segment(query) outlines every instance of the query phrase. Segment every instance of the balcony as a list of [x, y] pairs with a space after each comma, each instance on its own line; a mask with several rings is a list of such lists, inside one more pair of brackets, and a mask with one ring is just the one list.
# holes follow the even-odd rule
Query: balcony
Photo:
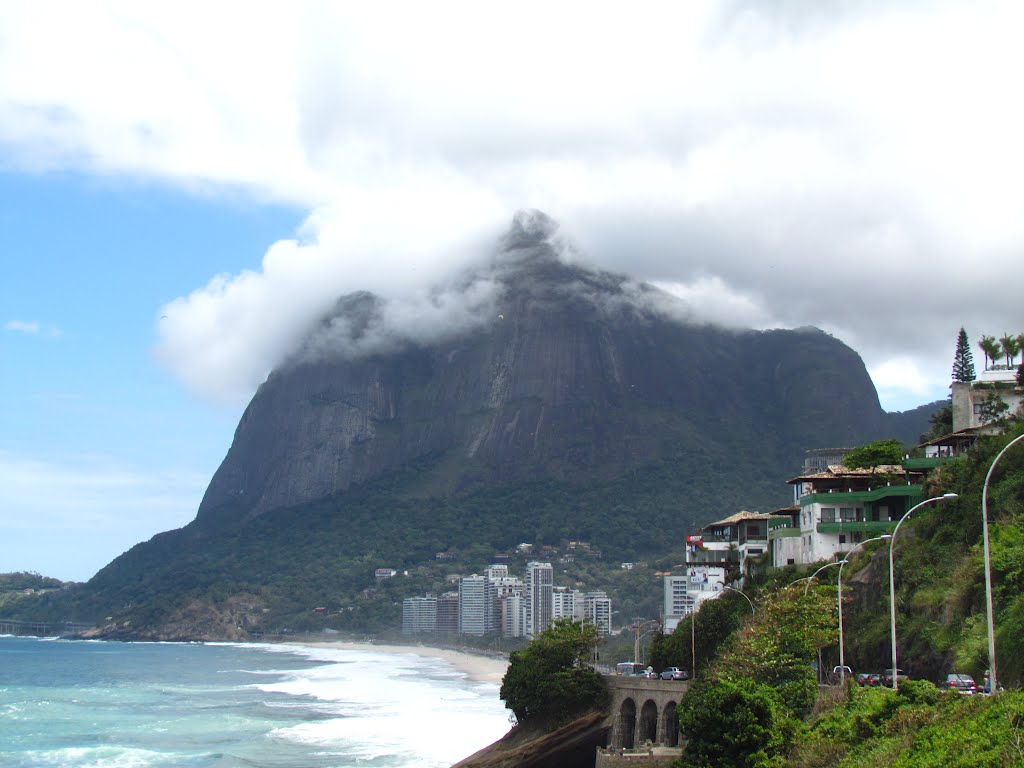
[[854, 504], [858, 502], [865, 503], [878, 501], [890, 497], [918, 498], [923, 496], [923, 489], [921, 485], [885, 485], [860, 491], [815, 492], [800, 497], [800, 503], [802, 507], [815, 503], [827, 505]]
[[853, 521], [817, 522], [816, 531], [823, 534], [834, 534], [859, 532], [883, 534], [891, 532], [898, 522], [894, 520], [876, 521], [859, 520]]

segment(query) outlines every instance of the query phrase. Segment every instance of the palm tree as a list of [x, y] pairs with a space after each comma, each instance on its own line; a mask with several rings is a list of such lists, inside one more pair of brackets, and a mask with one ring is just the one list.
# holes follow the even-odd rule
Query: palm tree
[[1012, 367], [1015, 357], [1022, 350], [1017, 336], [1006, 334], [999, 339], [1003, 354], [1005, 355], [1007, 367]]
[[983, 336], [977, 343], [982, 350], [985, 357], [985, 364], [986, 370], [988, 370], [990, 361], [994, 364], [1001, 352], [1001, 348], [994, 336]]

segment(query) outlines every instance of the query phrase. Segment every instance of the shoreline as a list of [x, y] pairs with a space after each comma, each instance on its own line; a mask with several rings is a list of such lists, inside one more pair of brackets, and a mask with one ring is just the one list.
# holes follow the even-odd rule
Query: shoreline
[[472, 681], [500, 685], [507, 669], [509, 662], [508, 657], [500, 655], [424, 645], [379, 644], [367, 642], [336, 640], [318, 640], [316, 641], [290, 641], [286, 644], [306, 647], [361, 651], [373, 651], [392, 654], [411, 654], [445, 661]]

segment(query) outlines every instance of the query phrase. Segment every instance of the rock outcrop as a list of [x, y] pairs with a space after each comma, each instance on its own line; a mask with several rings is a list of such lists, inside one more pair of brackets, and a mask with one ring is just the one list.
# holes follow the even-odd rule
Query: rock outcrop
[[589, 713], [554, 731], [548, 732], [533, 732], [515, 727], [502, 739], [454, 765], [452, 768], [593, 768], [597, 748], [605, 745], [610, 727], [607, 722], [605, 712]]

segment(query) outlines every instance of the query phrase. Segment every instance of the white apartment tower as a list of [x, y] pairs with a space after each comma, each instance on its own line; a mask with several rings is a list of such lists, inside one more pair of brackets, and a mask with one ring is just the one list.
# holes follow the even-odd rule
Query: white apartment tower
[[573, 620], [577, 619], [577, 607], [582, 611], [582, 605], [577, 606], [578, 590], [573, 590], [568, 587], [562, 586], [553, 586], [552, 591], [552, 602], [551, 619], [566, 618]]
[[553, 570], [550, 563], [530, 562], [527, 566], [526, 577], [527, 601], [526, 622], [528, 636], [535, 636], [547, 629], [551, 621], [553, 580]]
[[605, 592], [591, 592], [583, 595], [582, 602], [582, 618], [594, 624], [600, 634], [606, 636], [611, 634], [611, 603]]
[[491, 627], [491, 623], [493, 599], [487, 578], [481, 575], [474, 574], [460, 578], [459, 599], [459, 635], [483, 636], [488, 633]]
[[502, 637], [510, 638], [526, 637], [526, 601], [522, 589], [506, 593], [499, 598], [499, 605]]
[[437, 598], [431, 595], [421, 597], [411, 597], [403, 600], [402, 622], [402, 634], [407, 635], [435, 632], [437, 627]]

